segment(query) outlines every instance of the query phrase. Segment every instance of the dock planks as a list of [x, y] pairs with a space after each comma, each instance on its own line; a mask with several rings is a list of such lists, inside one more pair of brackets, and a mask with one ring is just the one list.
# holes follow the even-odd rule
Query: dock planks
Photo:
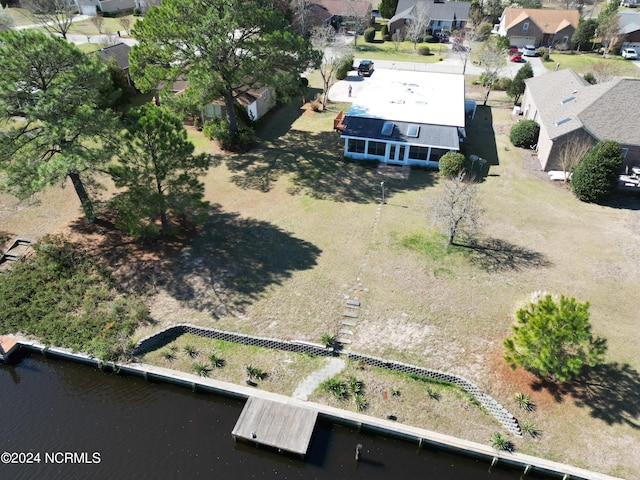
[[318, 414], [316, 410], [254, 397], [249, 397], [241, 414], [232, 432], [234, 439], [238, 438], [261, 445], [265, 445], [280, 450], [305, 456], [308, 450]]

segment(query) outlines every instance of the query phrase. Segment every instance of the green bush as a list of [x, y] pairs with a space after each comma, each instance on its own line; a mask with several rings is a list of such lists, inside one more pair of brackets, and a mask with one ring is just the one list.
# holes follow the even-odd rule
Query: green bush
[[204, 135], [211, 140], [216, 140], [222, 149], [226, 151], [237, 152], [239, 153], [248, 151], [255, 143], [255, 132], [251, 128], [239, 123], [237, 132], [233, 132], [229, 131], [226, 120], [219, 119], [215, 120], [209, 120], [205, 122], [202, 130]]
[[483, 41], [487, 40], [493, 28], [492, 24], [488, 22], [482, 22], [476, 29], [476, 31], [477, 37], [479, 41]]
[[464, 155], [460, 153], [454, 152], [448, 152], [442, 156], [439, 161], [439, 171], [440, 175], [444, 177], [449, 178], [457, 177], [461, 172], [465, 170], [466, 164], [466, 160]]
[[381, 29], [381, 36], [383, 36], [383, 37], [389, 33], [388, 25], [386, 24], [384, 24]]
[[376, 32], [375, 28], [371, 27], [365, 29], [363, 36], [366, 43], [372, 43], [374, 40]]
[[347, 77], [349, 72], [353, 69], [354, 58], [351, 54], [343, 59], [339, 64], [336, 70], [335, 76], [337, 80], [341, 80]]
[[577, 198], [585, 202], [599, 202], [611, 195], [617, 184], [618, 176], [622, 168], [623, 162], [622, 149], [616, 141], [601, 141], [590, 149], [573, 171], [571, 182], [572, 191]]
[[512, 79], [507, 77], [503, 77], [498, 79], [493, 88], [495, 90], [504, 91], [508, 90], [511, 85], [513, 81]]
[[427, 43], [435, 43], [439, 42], [439, 40], [431, 35], [426, 35], [423, 40]]
[[141, 16], [141, 9], [137, 7], [136, 6], [133, 10], [133, 15], [136, 16]]
[[551, 60], [549, 53], [545, 51], [542, 55], [542, 61], [546, 62], [550, 62]]
[[540, 127], [534, 120], [522, 120], [514, 125], [511, 129], [510, 134], [510, 141], [514, 146], [524, 148], [531, 148], [531, 146], [537, 143]]
[[590, 72], [588, 72], [584, 74], [584, 77], [583, 77], [586, 82], [592, 85], [595, 85], [597, 82], [597, 80], [594, 74]]
[[430, 48], [426, 46], [422, 46], [418, 48], [418, 53], [423, 56], [427, 56], [430, 55]]

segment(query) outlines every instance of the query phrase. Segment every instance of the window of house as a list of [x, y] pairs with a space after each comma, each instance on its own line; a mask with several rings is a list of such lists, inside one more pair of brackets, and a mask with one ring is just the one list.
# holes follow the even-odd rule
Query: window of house
[[365, 140], [357, 139], [349, 139], [348, 142], [348, 152], [364, 154], [365, 152]]
[[564, 37], [563, 35], [562, 43], [568, 44], [569, 42], [569, 37], [565, 35]]
[[370, 141], [368, 145], [368, 154], [371, 155], [381, 156], [384, 157], [386, 152], [386, 143], [382, 142], [378, 142]]
[[627, 148], [622, 148], [622, 153], [623, 159], [626, 159], [629, 149]]
[[432, 148], [431, 150], [431, 154], [429, 160], [435, 162], [435, 161], [439, 161], [442, 156], [449, 151], [448, 149]]
[[415, 138], [418, 137], [420, 128], [419, 126], [414, 124], [410, 124], [407, 129], [407, 136]]
[[409, 158], [415, 160], [421, 160], [426, 161], [428, 156], [428, 147], [420, 146], [410, 146], [409, 151]]
[[526, 22], [524, 23], [522, 28], [523, 32], [527, 32], [529, 27], [529, 22]]

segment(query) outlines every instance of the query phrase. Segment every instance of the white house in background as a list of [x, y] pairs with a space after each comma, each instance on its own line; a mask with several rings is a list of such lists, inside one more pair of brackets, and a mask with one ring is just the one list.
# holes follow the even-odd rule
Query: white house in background
[[339, 116], [334, 124], [344, 140], [344, 157], [360, 160], [376, 160], [384, 163], [436, 167], [441, 156], [450, 151], [459, 151], [461, 142], [465, 135], [465, 90], [464, 75], [420, 72], [381, 71], [377, 70], [356, 98], [344, 117]]
[[131, 11], [135, 8], [140, 8], [140, 2], [137, 0], [74, 0], [81, 14], [96, 16], [96, 10], [105, 13], [115, 13]]

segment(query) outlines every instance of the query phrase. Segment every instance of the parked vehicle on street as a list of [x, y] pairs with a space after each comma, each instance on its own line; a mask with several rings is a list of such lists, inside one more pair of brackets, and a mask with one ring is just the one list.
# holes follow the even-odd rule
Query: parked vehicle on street
[[359, 65], [357, 70], [358, 76], [371, 76], [374, 70], [374, 65], [373, 61], [369, 60], [362, 60]]
[[537, 56], [537, 52], [536, 51], [535, 46], [531, 45], [526, 45], [523, 50], [523, 54], [524, 56], [533, 57]]
[[511, 52], [509, 56], [509, 60], [512, 62], [522, 62], [523, 60], [522, 55], [519, 53], [515, 53]]
[[621, 52], [622, 57], [629, 60], [637, 60], [638, 56], [637, 51], [633, 48], [623, 48]]
[[449, 37], [444, 33], [442, 32], [438, 32], [434, 34], [434, 37], [437, 38], [440, 43], [446, 43], [449, 41]]

